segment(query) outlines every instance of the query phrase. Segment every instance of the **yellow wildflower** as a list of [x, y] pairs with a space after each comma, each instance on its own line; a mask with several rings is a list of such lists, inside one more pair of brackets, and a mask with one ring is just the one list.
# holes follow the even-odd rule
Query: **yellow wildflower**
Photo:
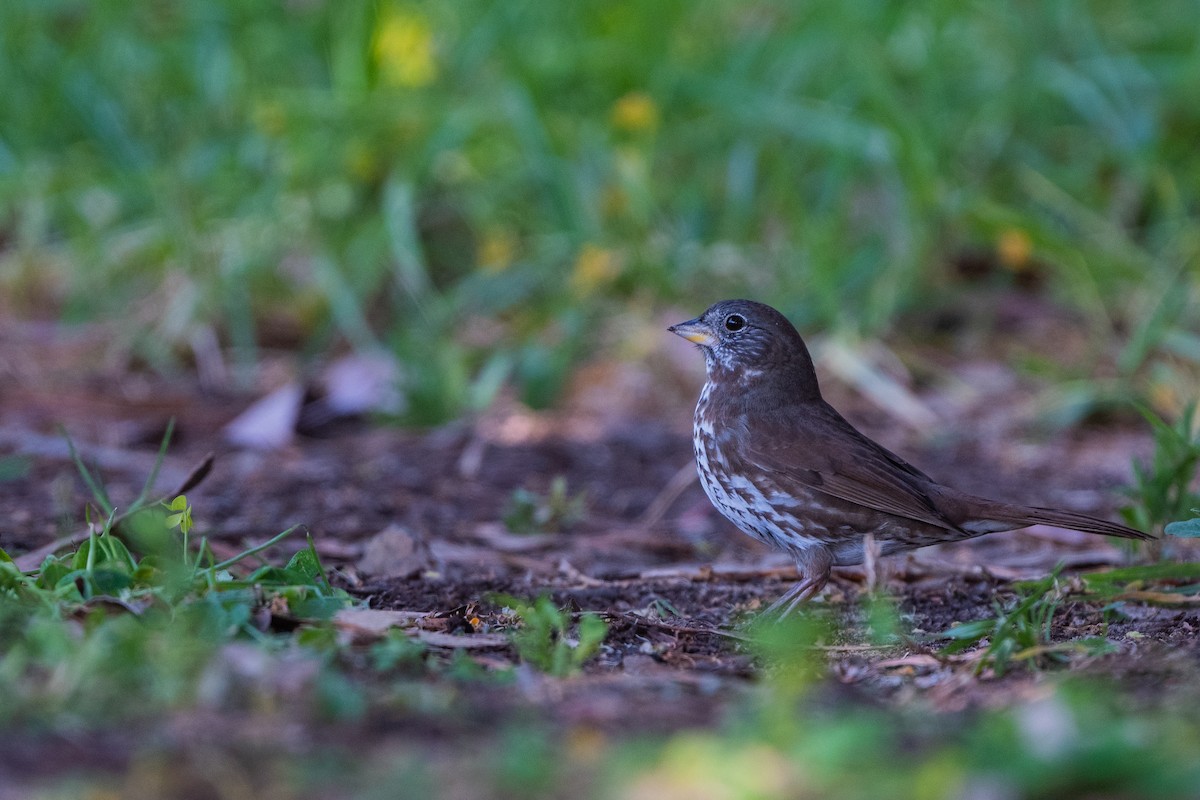
[[497, 273], [502, 272], [509, 268], [515, 260], [518, 244], [516, 236], [505, 230], [493, 230], [486, 233], [477, 248], [476, 259], [481, 270], [488, 273]]
[[1010, 228], [1001, 232], [996, 245], [997, 255], [1001, 263], [1010, 270], [1017, 272], [1021, 271], [1028, 267], [1033, 248], [1032, 242], [1028, 234], [1023, 230], [1015, 228]]
[[1165, 416], [1171, 417], [1179, 414], [1183, 404], [1176, 386], [1169, 382], [1161, 379], [1153, 382], [1149, 389], [1149, 400], [1151, 406]]
[[635, 91], [622, 96], [614, 105], [611, 112], [611, 120], [614, 128], [631, 133], [652, 133], [657, 129], [659, 121], [659, 110], [653, 99], [646, 92]]
[[574, 287], [580, 294], [585, 294], [615, 279], [621, 271], [621, 264], [617, 254], [613, 251], [588, 242], [582, 247], [576, 261], [571, 279]]
[[392, 11], [383, 16], [376, 31], [373, 47], [373, 54], [383, 80], [390, 84], [414, 88], [429, 85], [437, 76], [437, 66], [434, 56], [433, 35], [427, 20], [415, 13]]

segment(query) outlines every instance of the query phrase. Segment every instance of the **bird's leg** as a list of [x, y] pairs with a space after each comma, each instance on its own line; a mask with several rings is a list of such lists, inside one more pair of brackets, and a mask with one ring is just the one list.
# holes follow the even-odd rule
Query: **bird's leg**
[[792, 613], [798, 606], [818, 593], [828, 581], [832, 564], [832, 556], [828, 549], [822, 546], [805, 549], [796, 555], [796, 561], [801, 580], [795, 584], [776, 601], [764, 611], [764, 615], [778, 615], [778, 620], [782, 620]]

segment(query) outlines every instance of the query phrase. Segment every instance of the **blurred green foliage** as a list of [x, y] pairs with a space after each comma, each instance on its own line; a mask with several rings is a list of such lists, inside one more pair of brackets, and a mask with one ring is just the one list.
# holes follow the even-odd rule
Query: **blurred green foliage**
[[572, 627], [572, 614], [557, 607], [547, 594], [532, 601], [501, 595], [495, 599], [503, 603], [521, 623], [511, 631], [510, 637], [520, 659], [553, 676], [564, 677], [577, 673], [587, 661], [599, 651], [609, 627], [598, 614], [587, 612], [580, 614], [577, 623]]
[[567, 531], [586, 516], [587, 492], [570, 493], [565, 475], [558, 475], [552, 479], [548, 490], [543, 496], [522, 486], [513, 491], [502, 519], [506, 528], [512, 533], [551, 533]]
[[813, 700], [793, 706], [789, 723], [767, 727], [752, 713], [721, 733], [701, 732], [674, 737], [649, 754], [644, 746], [616, 769], [620, 790], [599, 795], [638, 798], [720, 797], [725, 798], [919, 798], [1008, 797], [1014, 798], [1139, 797], [1185, 798], [1194, 796], [1200, 772], [1187, 749], [1200, 743], [1200, 729], [1189, 715], [1172, 711], [1152, 716], [1122, 712], [1099, 686], [1069, 683], [1046, 696], [1005, 709], [953, 714], [931, 714], [926, 710], [891, 711], [869, 706], [833, 709]]
[[1147, 464], [1135, 460], [1133, 464], [1134, 482], [1126, 491], [1131, 503], [1122, 509], [1122, 514], [1129, 524], [1141, 530], [1155, 532], [1171, 523], [1189, 518], [1189, 514], [1200, 502], [1200, 495], [1191, 489], [1200, 459], [1200, 434], [1197, 430], [1195, 414], [1197, 405], [1192, 401], [1185, 408], [1174, 424], [1170, 424], [1145, 407], [1139, 408], [1153, 430], [1155, 447], [1152, 460]]
[[1186, 322], [1195, 294], [1200, 188], [1200, 62], [1193, 4], [1057, 1], [1027, 7], [996, 3], [768, 2], [549, 3], [184, 0], [167, 4], [84, 0], [10, 0], [0, 5], [0, 286], [23, 314], [59, 310], [69, 320], [119, 316], [129, 321], [121, 346], [152, 364], [167, 365], [213, 330], [249, 365], [262, 342], [301, 341], [318, 350], [336, 338], [397, 349], [409, 365], [414, 419], [435, 420], [484, 403], [502, 380], [512, 378], [537, 405], [553, 400], [575, 358], [596, 341], [596, 322], [616, 305], [679, 301], [699, 308], [721, 296], [749, 294], [774, 301], [802, 325], [880, 331], [913, 302], [939, 292], [956, 255], [981, 252], [1012, 273], [1045, 266], [1061, 296], [1088, 315], [1101, 342], [1128, 341], [1119, 366], [1130, 375], [1158, 350], [1200, 360], [1200, 341]]

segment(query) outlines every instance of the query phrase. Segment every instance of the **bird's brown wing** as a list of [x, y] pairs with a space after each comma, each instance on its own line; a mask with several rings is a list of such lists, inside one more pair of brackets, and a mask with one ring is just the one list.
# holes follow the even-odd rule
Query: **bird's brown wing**
[[922, 472], [860, 433], [833, 409], [822, 401], [801, 406], [790, 406], [756, 417], [751, 427], [755, 435], [743, 438], [743, 457], [760, 469], [774, 474], [777, 482], [795, 481], [805, 486], [872, 509], [955, 531], [962, 530], [938, 509], [927, 489], [935, 483]]

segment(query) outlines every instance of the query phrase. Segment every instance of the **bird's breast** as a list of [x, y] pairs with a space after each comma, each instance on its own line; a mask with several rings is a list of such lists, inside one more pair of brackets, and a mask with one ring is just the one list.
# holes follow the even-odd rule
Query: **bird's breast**
[[703, 490], [718, 511], [742, 531], [767, 544], [791, 550], [802, 550], [819, 542], [812, 536], [804, 512], [812, 497], [798, 497], [778, 486], [766, 475], [753, 476], [754, 472], [744, 460], [737, 445], [741, 427], [720, 418], [713, 407], [710, 388], [707, 384], [697, 405], [694, 421], [693, 441], [698, 473]]

